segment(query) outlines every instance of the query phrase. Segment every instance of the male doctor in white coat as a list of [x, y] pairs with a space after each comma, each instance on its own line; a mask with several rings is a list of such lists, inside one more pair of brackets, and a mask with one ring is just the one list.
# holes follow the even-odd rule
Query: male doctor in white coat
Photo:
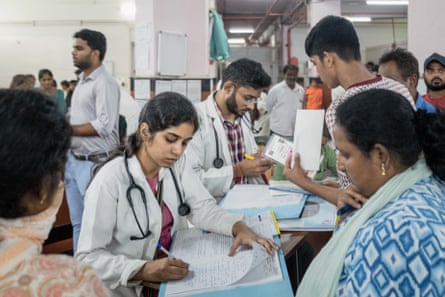
[[199, 129], [189, 144], [186, 153], [194, 169], [201, 178], [205, 187], [218, 200], [223, 197], [233, 184], [263, 184], [267, 181], [263, 173], [274, 164], [271, 160], [264, 159], [255, 142], [254, 136], [251, 130], [251, 122], [247, 112], [253, 107], [262, 90], [270, 85], [270, 77], [263, 69], [260, 63], [247, 59], [240, 59], [231, 63], [224, 71], [222, 77], [221, 88], [196, 106], [200, 123]]

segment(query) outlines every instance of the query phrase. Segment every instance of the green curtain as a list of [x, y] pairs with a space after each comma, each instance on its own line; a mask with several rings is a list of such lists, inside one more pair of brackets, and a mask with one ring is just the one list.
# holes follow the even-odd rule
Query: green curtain
[[210, 17], [213, 19], [213, 23], [210, 41], [210, 59], [215, 61], [226, 60], [230, 55], [230, 50], [226, 33], [225, 33], [223, 20], [219, 14], [215, 11], [211, 11]]

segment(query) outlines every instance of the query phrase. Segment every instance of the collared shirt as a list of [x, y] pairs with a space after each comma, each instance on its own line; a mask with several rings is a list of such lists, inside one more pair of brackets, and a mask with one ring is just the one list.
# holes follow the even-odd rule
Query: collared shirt
[[[216, 105], [216, 109], [221, 120], [222, 121], [225, 133], [228, 140], [229, 150], [231, 155], [232, 163], [235, 164], [243, 160], [244, 150], [242, 135], [241, 121], [241, 117], [236, 117], [233, 124], [226, 120], [223, 116], [221, 111], [214, 100], [214, 104]], [[244, 176], [240, 177], [235, 177], [233, 181], [237, 184], [243, 183], [241, 184], [247, 183], [247, 178]]]
[[87, 137], [75, 136], [72, 137], [72, 143], [71, 147], [73, 152], [79, 154], [87, 154], [111, 151], [119, 146], [118, 121], [119, 116], [120, 94], [119, 86], [115, 79], [109, 73], [103, 64], [91, 73], [88, 77], [84, 77], [84, 73], [81, 73], [79, 81], [74, 91], [72, 98], [71, 114], [70, 121], [71, 125], [80, 125], [90, 123], [98, 133], [98, 136]]
[[282, 136], [290, 137], [293, 138], [294, 134], [296, 115], [298, 109], [302, 109], [304, 97], [304, 90], [300, 85], [296, 84], [292, 90], [284, 80], [271, 88], [265, 100], [267, 109], [268, 109], [270, 116], [270, 130]]

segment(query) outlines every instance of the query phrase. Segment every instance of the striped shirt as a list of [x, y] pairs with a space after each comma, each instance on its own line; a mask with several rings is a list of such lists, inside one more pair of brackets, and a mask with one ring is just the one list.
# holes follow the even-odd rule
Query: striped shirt
[[[228, 142], [229, 150], [231, 156], [232, 164], [235, 164], [243, 160], [244, 150], [242, 135], [241, 121], [242, 117], [236, 117], [233, 124], [225, 119], [215, 101], [216, 108], [219, 116], [223, 124], [224, 130], [226, 134]], [[244, 176], [240, 177], [234, 177], [234, 184], [246, 184], [248, 179]]]
[[[335, 144], [335, 139], [333, 133], [334, 128], [336, 120], [336, 110], [338, 106], [349, 98], [359, 93], [372, 89], [385, 89], [393, 91], [398, 93], [404, 96], [410, 102], [415, 110], [415, 103], [407, 88], [400, 83], [394, 80], [381, 76], [377, 76], [376, 78], [366, 81], [361, 82], [350, 86], [343, 95], [334, 100], [327, 110], [326, 113], [326, 124], [328, 128], [333, 141]], [[337, 171], [339, 178], [340, 183], [342, 188], [346, 188], [351, 182], [349, 177], [344, 171], [338, 170], [337, 166]], [[338, 150], [337, 152], [337, 159], [338, 157]]]

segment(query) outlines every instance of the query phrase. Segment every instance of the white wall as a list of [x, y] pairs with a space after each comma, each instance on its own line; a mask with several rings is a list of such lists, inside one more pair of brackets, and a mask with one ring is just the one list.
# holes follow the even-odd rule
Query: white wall
[[74, 70], [71, 54], [73, 39], [71, 35], [82, 28], [87, 28], [100, 31], [107, 37], [107, 52], [105, 58], [106, 61], [111, 61], [113, 65], [113, 75], [119, 80], [126, 82], [131, 73], [131, 63], [132, 59], [131, 42], [130, 36], [131, 32], [131, 28], [126, 23], [94, 24], [85, 23], [82, 25], [66, 25], [62, 24], [40, 25], [35, 26], [29, 25], [0, 25], [0, 63], [2, 71], [0, 73], [0, 87], [8, 87], [12, 77], [18, 73], [28, 74], [29, 73], [33, 74], [37, 77], [38, 69], [47, 68], [53, 72], [55, 79], [59, 82], [65, 79], [75, 79]]
[[[126, 20], [119, 14], [119, 5], [122, 0], [47, 0], [43, 1], [29, 0], [14, 0], [14, 5], [7, 1], [0, 0], [0, 87], [8, 87], [13, 74], [22, 73], [32, 73], [36, 75], [40, 68], [48, 68], [52, 70], [57, 80], [70, 79], [74, 78], [71, 56], [72, 34], [78, 30], [86, 27], [104, 32], [108, 40], [108, 52], [105, 59], [113, 63], [113, 74], [119, 80], [128, 82], [128, 78], [132, 76], [133, 54], [132, 46], [134, 27], [133, 23]], [[393, 40], [392, 24], [380, 24], [378, 25], [356, 25], [362, 47], [363, 62], [367, 61], [365, 48], [391, 44]], [[307, 27], [292, 29], [292, 45], [291, 55], [298, 57], [300, 64], [300, 70], [304, 69], [304, 63], [307, 59], [304, 49], [304, 41], [308, 31]], [[192, 42], [190, 51], [194, 56], [190, 58], [189, 65], [203, 65], [195, 75], [205, 75], [208, 67], [207, 56], [207, 44], [203, 47], [201, 41], [203, 37], [198, 37], [199, 42]], [[395, 24], [396, 43], [405, 44], [407, 39], [407, 24]], [[429, 34], [420, 34], [429, 30], [417, 32], [416, 38], [428, 39], [421, 42], [425, 44], [430, 44], [432, 40]], [[190, 16], [193, 12], [183, 13], [185, 20], [194, 20]], [[421, 5], [421, 0], [411, 0], [409, 10], [411, 12], [411, 5], [417, 2]], [[443, 0], [434, 0], [439, 5]], [[198, 36], [204, 36], [205, 32], [200, 32]], [[177, 31], [177, 26], [169, 30]], [[437, 37], [434, 42], [442, 42]], [[441, 26], [435, 26], [439, 32]], [[435, 47], [440, 52], [442, 48]]]
[[0, 87], [8, 87], [13, 75], [20, 73], [31, 73], [37, 76], [38, 69], [49, 68], [59, 82], [64, 79], [75, 79], [71, 55], [71, 48], [73, 43], [72, 34], [83, 28], [87, 28], [100, 31], [106, 35], [108, 43], [108, 49], [105, 59], [113, 63], [113, 75], [119, 80], [127, 81], [131, 75], [132, 61], [132, 39], [133, 25], [120, 12], [120, 0], [17, 0], [11, 1], [0, 0]]
[[410, 0], [408, 8], [408, 17], [410, 21], [408, 28], [409, 29], [408, 40], [408, 48], [419, 60], [420, 74], [424, 71], [423, 66], [424, 60], [430, 55], [435, 52], [445, 56], [445, 31], [443, 23], [443, 13], [445, 10], [445, 1], [441, 0], [428, 0], [428, 5], [425, 5], [425, 0]]
[[[366, 49], [390, 45], [393, 43], [393, 29], [391, 23], [380, 24], [356, 24], [354, 25], [358, 34], [361, 46], [362, 60], [365, 64], [369, 59], [377, 63], [376, 57], [366, 57]], [[309, 60], [304, 49], [304, 42], [309, 30], [309, 27], [297, 27], [292, 30], [292, 41], [291, 50], [292, 56], [296, 56], [299, 60], [300, 65], [300, 69], [304, 69], [304, 63]], [[407, 23], [395, 23], [394, 28], [396, 45], [406, 46], [407, 38]]]
[[247, 57], [261, 63], [265, 72], [269, 74], [272, 78], [272, 84], [275, 84], [280, 71], [279, 67], [279, 62], [274, 55], [273, 48], [267, 47], [232, 47], [230, 50], [230, 56], [228, 60], [230, 62], [234, 61], [238, 59]]
[[[205, 78], [209, 77], [210, 70], [209, 63], [209, 4], [207, 0], [195, 0], [191, 1], [175, 0], [136, 0], [136, 6], [137, 10], [135, 23], [136, 37], [138, 41], [135, 45], [135, 56], [136, 76], [155, 77], [159, 75], [159, 70], [158, 35], [160, 31], [171, 33], [186, 34], [186, 48], [185, 52], [178, 53], [178, 49], [174, 49], [170, 52], [163, 52], [164, 57], [167, 56], [167, 61], [177, 61], [182, 62], [184, 57], [186, 66], [185, 75], [180, 77]], [[177, 59], [168, 59], [169, 54], [172, 58], [174, 54]]]

